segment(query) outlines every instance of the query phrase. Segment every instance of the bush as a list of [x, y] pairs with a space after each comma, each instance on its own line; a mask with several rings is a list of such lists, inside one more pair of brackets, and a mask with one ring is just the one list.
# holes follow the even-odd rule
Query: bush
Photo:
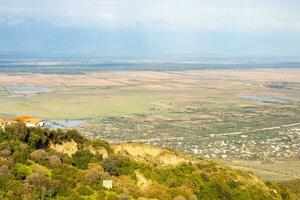
[[15, 162], [24, 163], [26, 163], [28, 154], [26, 154], [28, 153], [21, 150], [18, 150], [13, 153], [13, 157]]
[[41, 129], [34, 129], [29, 135], [28, 142], [28, 144], [31, 148], [35, 149], [39, 148], [43, 148], [43, 147], [47, 146], [47, 137]]
[[103, 147], [110, 153], [112, 152], [112, 148], [111, 150], [109, 143], [105, 141], [100, 139], [97, 139], [92, 141], [92, 145], [94, 148]]
[[79, 196], [79, 195], [72, 191], [69, 192], [67, 197], [62, 199], [63, 200], [84, 200], [84, 198]]
[[186, 200], [186, 198], [184, 196], [180, 195], [176, 196], [173, 200]]
[[80, 185], [82, 186], [77, 187], [76, 190], [76, 191], [79, 195], [88, 196], [92, 195], [94, 193], [91, 189], [86, 186]]
[[131, 199], [129, 194], [127, 193], [123, 193], [118, 196], [118, 200], [130, 200]]
[[49, 156], [49, 163], [51, 167], [57, 167], [61, 165], [62, 164], [61, 160], [58, 156], [54, 155], [50, 155], [52, 156]]
[[73, 165], [81, 169], [85, 169], [89, 166], [88, 165], [92, 159], [93, 157], [93, 155], [88, 151], [82, 150], [80, 150], [76, 152], [72, 157], [72, 161]]
[[40, 199], [39, 196], [39, 192], [34, 188], [35, 187], [27, 183], [25, 183], [25, 185], [24, 183], [20, 189], [19, 189], [18, 193], [22, 200], [36, 200]]
[[14, 144], [12, 144], [13, 148], [13, 158], [15, 162], [24, 163], [26, 163], [27, 159], [29, 156], [29, 150], [27, 144], [22, 143], [14, 142]]
[[0, 179], [3, 179], [11, 177], [12, 173], [10, 168], [7, 164], [3, 164], [5, 165], [0, 166]]
[[66, 139], [70, 141], [72, 140], [79, 144], [82, 144], [86, 142], [86, 138], [83, 137], [77, 130], [73, 129], [72, 130], [68, 130], [66, 133]]
[[98, 184], [100, 183], [101, 179], [101, 173], [98, 171], [94, 169], [91, 169], [87, 170], [84, 174], [84, 182], [89, 185]]
[[38, 162], [46, 160], [48, 160], [48, 153], [41, 149], [37, 150], [34, 150], [30, 155], [31, 159], [33, 159], [33, 160]]
[[114, 193], [109, 193], [107, 196], [107, 200], [119, 200], [117, 195]]
[[24, 125], [26, 124], [20, 123], [16, 123], [18, 124], [13, 124], [5, 126], [5, 135], [10, 139], [17, 140], [23, 142], [25, 142], [28, 136], [28, 128]]
[[9, 141], [5, 141], [1, 143], [0, 144], [0, 156], [6, 157], [11, 155], [13, 150], [11, 143], [7, 142]]
[[119, 170], [119, 169], [121, 166], [121, 160], [116, 156], [111, 156], [109, 157], [104, 160], [103, 159], [102, 166], [105, 172], [107, 172], [111, 175], [114, 176], [118, 176], [120, 175]]
[[106, 196], [106, 194], [102, 191], [98, 191], [97, 194], [96, 200], [104, 200]]
[[60, 182], [56, 180], [52, 180], [48, 179], [45, 175], [37, 173], [31, 175], [26, 178], [26, 183], [35, 187], [39, 192], [42, 197], [47, 196], [51, 197], [55, 195], [59, 190], [60, 186]]

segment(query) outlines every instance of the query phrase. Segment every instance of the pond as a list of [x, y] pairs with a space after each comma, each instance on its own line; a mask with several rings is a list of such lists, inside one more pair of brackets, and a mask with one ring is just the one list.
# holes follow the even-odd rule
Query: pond
[[259, 102], [263, 102], [276, 103], [287, 103], [288, 101], [288, 99], [283, 97], [277, 98], [279, 97], [273, 98], [275, 97], [271, 97], [255, 96], [240, 96], [240, 98], [244, 99], [251, 100]]
[[45, 126], [53, 129], [62, 128], [60, 129], [69, 128], [73, 128], [82, 124], [86, 122], [88, 120], [81, 120], [77, 119], [79, 120], [54, 120], [46, 121]]
[[11, 97], [22, 97], [29, 96], [37, 94], [45, 93], [49, 93], [53, 91], [52, 89], [46, 86], [28, 86], [22, 85], [24, 86], [5, 86], [5, 88], [11, 95]]

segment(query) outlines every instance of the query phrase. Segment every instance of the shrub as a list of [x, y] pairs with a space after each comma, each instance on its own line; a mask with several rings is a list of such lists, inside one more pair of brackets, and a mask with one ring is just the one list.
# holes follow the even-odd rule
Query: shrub
[[13, 157], [15, 162], [24, 163], [26, 163], [28, 155], [27, 152], [25, 152], [21, 150], [18, 150], [13, 153]]
[[101, 175], [100, 172], [94, 169], [91, 169], [87, 170], [84, 174], [84, 182], [89, 185], [97, 184], [100, 183], [101, 179]]
[[49, 163], [51, 167], [57, 167], [61, 165], [62, 164], [61, 160], [58, 156], [54, 155], [50, 155], [52, 156], [49, 156]]
[[28, 141], [28, 145], [32, 148], [34, 149], [39, 148], [45, 147], [47, 144], [47, 137], [41, 129], [33, 129], [29, 135]]
[[6, 178], [7, 178], [11, 177], [12, 173], [8, 165], [5, 164], [5, 165], [0, 166], [0, 179], [3, 178], [1, 179]]
[[96, 200], [104, 200], [106, 196], [106, 194], [102, 191], [98, 191], [97, 194]]
[[109, 157], [104, 160], [103, 159], [102, 166], [105, 172], [107, 172], [111, 175], [114, 176], [118, 176], [120, 175], [119, 170], [119, 169], [121, 166], [121, 160], [116, 156], [111, 156]]
[[79, 144], [81, 144], [85, 143], [86, 139], [86, 138], [83, 137], [77, 130], [73, 129], [69, 130], [66, 133], [66, 139], [70, 141], [72, 140]]
[[119, 200], [117, 194], [113, 193], [109, 193], [107, 196], [107, 200]]
[[24, 125], [26, 124], [20, 123], [16, 123], [18, 124], [13, 124], [5, 126], [5, 135], [9, 138], [14, 140], [18, 140], [24, 142], [25, 142], [27, 137], [28, 137], [28, 128]]
[[41, 198], [39, 198], [39, 194], [38, 191], [34, 188], [35, 187], [27, 183], [26, 183], [24, 184], [23, 184], [21, 188], [18, 190], [18, 194], [21, 198], [23, 200], [37, 200]]
[[59, 200], [84, 200], [85, 198], [79, 196], [75, 191], [71, 190], [67, 193], [69, 194], [64, 198], [59, 198]]
[[60, 182], [56, 180], [52, 180], [48, 179], [45, 175], [38, 173], [34, 173], [26, 178], [26, 183], [27, 183], [35, 187], [39, 192], [42, 197], [47, 196], [51, 197], [55, 195], [59, 190], [60, 186]]
[[186, 200], [186, 198], [184, 196], [180, 195], [176, 196], [173, 200]]
[[105, 141], [100, 139], [97, 139], [92, 141], [92, 146], [95, 148], [102, 146], [103, 147], [110, 153], [112, 152], [112, 148], [111, 150], [109, 143]]
[[126, 193], [123, 193], [118, 196], [118, 200], [130, 200], [131, 199], [129, 194], [125, 192]]
[[81, 185], [76, 188], [76, 193], [77, 191], [79, 195], [88, 196], [93, 194], [94, 193], [91, 189], [86, 186]]
[[89, 166], [88, 165], [93, 157], [93, 155], [88, 151], [82, 150], [80, 150], [76, 152], [72, 157], [72, 162], [74, 166], [76, 166], [81, 169], [85, 169]]
[[47, 160], [49, 156], [48, 157], [48, 153], [41, 149], [37, 150], [34, 150], [30, 155], [31, 159], [33, 159], [33, 160], [38, 162], [40, 161]]
[[12, 145], [7, 141], [3, 141], [5, 142], [0, 143], [0, 156], [6, 157], [11, 155], [13, 150]]
[[64, 132], [60, 129], [55, 129], [57, 130], [53, 130], [48, 133], [48, 138], [51, 142], [55, 144], [60, 143], [58, 144], [62, 143], [65, 139], [66, 141], [66, 133]]

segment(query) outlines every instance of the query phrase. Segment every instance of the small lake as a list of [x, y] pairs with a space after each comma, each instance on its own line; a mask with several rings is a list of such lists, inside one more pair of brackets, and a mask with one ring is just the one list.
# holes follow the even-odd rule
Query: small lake
[[247, 100], [251, 100], [259, 102], [263, 102], [276, 103], [287, 103], [288, 101], [288, 99], [282, 97], [281, 99], [281, 97], [279, 98], [270, 97], [256, 96], [240, 96], [239, 98], [245, 99]]
[[5, 88], [11, 95], [11, 97], [21, 97], [35, 95], [33, 94], [49, 93], [53, 91], [51, 88], [44, 86], [5, 86]]
[[45, 126], [51, 128], [55, 129], [60, 128], [62, 129], [67, 128], [73, 128], [82, 124], [86, 122], [88, 120], [49, 120], [51, 121], [46, 121]]

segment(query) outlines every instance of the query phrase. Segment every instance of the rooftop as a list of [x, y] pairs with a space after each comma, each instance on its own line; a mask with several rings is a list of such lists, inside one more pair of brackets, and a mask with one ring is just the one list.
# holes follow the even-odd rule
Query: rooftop
[[42, 119], [29, 116], [19, 116], [11, 119], [10, 120], [10, 121], [14, 121], [18, 122], [19, 120], [19, 122], [28, 123], [38, 123], [45, 120]]
[[2, 118], [0, 118], [0, 123], [4, 123], [6, 120]]

